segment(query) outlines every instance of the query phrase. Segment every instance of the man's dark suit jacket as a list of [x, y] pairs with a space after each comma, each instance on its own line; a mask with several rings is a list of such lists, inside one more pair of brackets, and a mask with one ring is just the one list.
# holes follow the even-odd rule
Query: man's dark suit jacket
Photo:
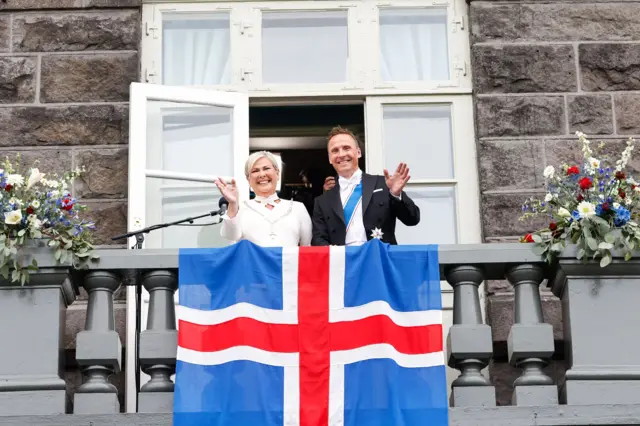
[[[362, 173], [362, 203], [363, 221], [368, 240], [372, 239], [371, 234], [374, 228], [382, 229], [383, 235], [381, 241], [391, 244], [397, 244], [395, 233], [396, 218], [406, 225], [411, 226], [418, 225], [420, 218], [420, 212], [418, 207], [403, 191], [400, 200], [391, 195], [386, 184], [384, 176]], [[313, 227], [312, 246], [332, 245], [345, 245], [346, 227], [338, 183], [333, 188], [315, 199], [313, 217], [312, 216]]]

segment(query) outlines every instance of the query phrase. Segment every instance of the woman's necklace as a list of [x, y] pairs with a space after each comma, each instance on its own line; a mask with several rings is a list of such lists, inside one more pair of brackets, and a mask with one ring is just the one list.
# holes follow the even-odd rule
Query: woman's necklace
[[293, 206], [293, 202], [289, 200], [286, 212], [274, 219], [267, 216], [267, 212], [274, 211], [266, 209], [263, 205], [260, 209], [254, 207], [249, 201], [245, 201], [244, 203], [247, 207], [261, 216], [270, 224], [270, 231], [269, 236], [272, 240], [276, 239], [277, 235], [274, 228], [275, 223], [276, 223], [290, 214], [292, 210]]

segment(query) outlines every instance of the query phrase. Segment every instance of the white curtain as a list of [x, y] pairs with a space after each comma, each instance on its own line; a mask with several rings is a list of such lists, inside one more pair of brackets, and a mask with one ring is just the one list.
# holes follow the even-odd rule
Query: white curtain
[[380, 14], [380, 71], [383, 81], [410, 81], [449, 80], [448, 42], [447, 37], [447, 9], [381, 9]]
[[165, 16], [163, 22], [163, 85], [222, 85], [231, 83], [230, 41], [229, 15], [225, 13], [220, 13], [197, 18], [190, 14], [170, 14]]

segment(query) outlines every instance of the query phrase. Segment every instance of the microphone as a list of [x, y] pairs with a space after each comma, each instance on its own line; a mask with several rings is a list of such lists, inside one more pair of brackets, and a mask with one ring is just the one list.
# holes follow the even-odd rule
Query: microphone
[[229, 203], [228, 202], [224, 197], [221, 197], [219, 200], [218, 204], [219, 208], [218, 215], [222, 216], [227, 213], [226, 212], [228, 208]]

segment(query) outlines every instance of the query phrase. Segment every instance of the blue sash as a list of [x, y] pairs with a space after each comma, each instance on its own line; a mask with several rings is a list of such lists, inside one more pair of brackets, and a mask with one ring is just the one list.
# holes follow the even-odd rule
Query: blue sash
[[344, 207], [345, 222], [348, 228], [348, 226], [352, 218], [354, 212], [362, 197], [362, 182], [360, 182], [354, 189], [347, 201]]

